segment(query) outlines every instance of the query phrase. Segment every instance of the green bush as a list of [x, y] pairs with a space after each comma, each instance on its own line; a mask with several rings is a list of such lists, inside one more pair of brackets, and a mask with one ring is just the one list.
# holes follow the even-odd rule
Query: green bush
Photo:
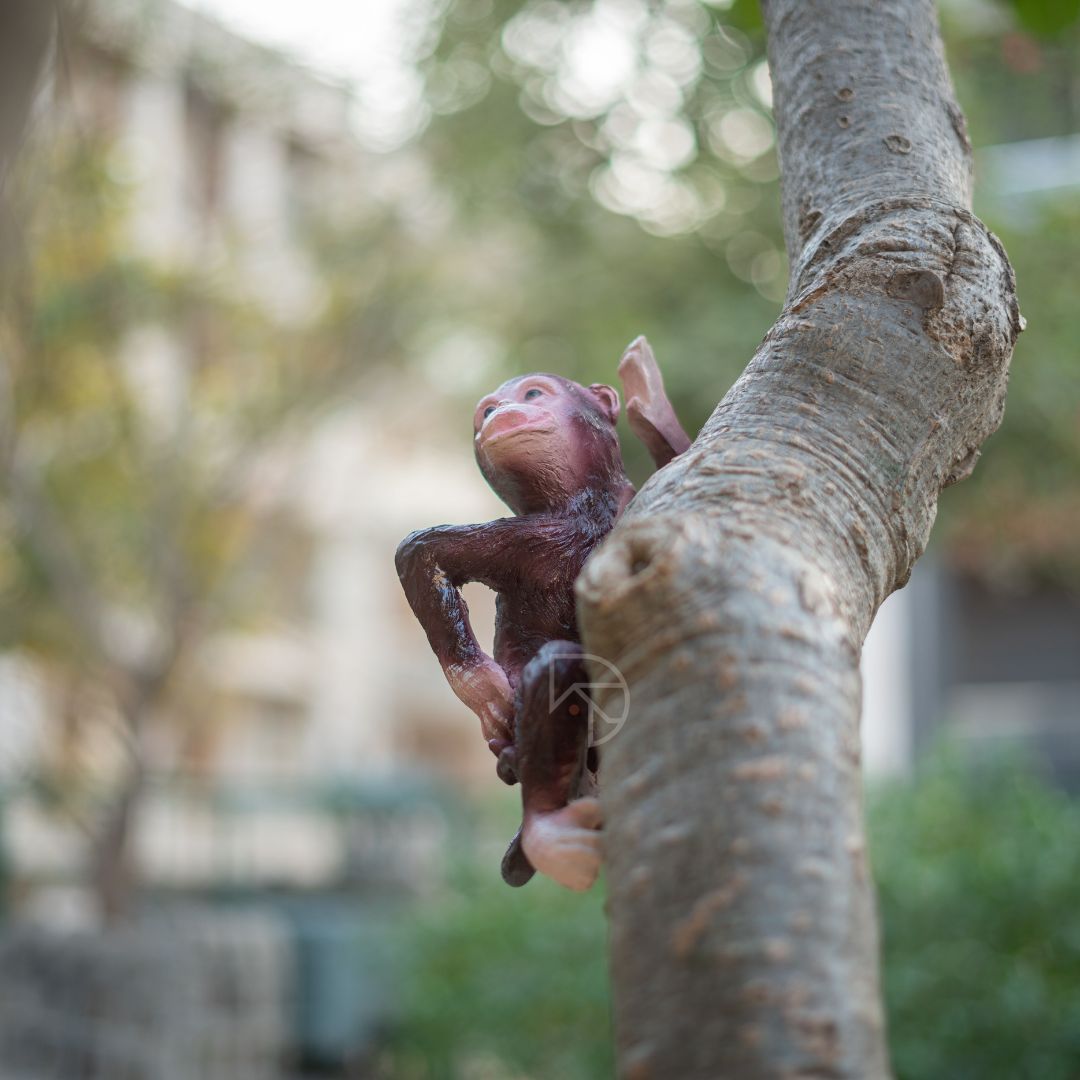
[[[871, 842], [880, 895], [891, 1047], [898, 1080], [1075, 1080], [1080, 1074], [1080, 806], [1045, 786], [1017, 762], [975, 768], [939, 752], [914, 781], [873, 790], [869, 800]], [[498, 879], [496, 856], [463, 863], [446, 892], [410, 932], [411, 975], [402, 1023], [387, 1054], [387, 1075], [408, 1079], [601, 1078], [613, 1076], [606, 969], [606, 929], [601, 891], [578, 897], [539, 879], [512, 893]]]
[[1073, 1080], [1080, 1075], [1080, 806], [1042, 783], [1018, 762], [967, 768], [948, 753], [936, 756], [914, 785], [892, 786], [871, 798], [870, 828], [883, 931], [884, 977], [894, 1064], [899, 1080]]
[[417, 922], [410, 942], [411, 969], [402, 1024], [394, 1034], [384, 1072], [394, 1078], [485, 1080], [532, 1077], [538, 1080], [586, 1080], [613, 1075], [606, 954], [606, 926], [600, 889], [584, 895], [570, 893], [538, 877], [522, 889], [511, 891], [499, 878], [497, 854], [478, 865], [463, 865], [437, 907]]

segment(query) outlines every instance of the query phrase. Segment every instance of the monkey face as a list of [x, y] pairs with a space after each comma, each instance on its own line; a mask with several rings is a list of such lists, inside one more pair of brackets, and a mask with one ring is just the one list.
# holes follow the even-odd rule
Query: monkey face
[[546, 374], [533, 374], [509, 380], [478, 403], [474, 417], [474, 444], [479, 467], [495, 491], [517, 512], [551, 508], [586, 484], [591, 476], [607, 468], [619, 452], [614, 426], [620, 409], [615, 389], [599, 384], [586, 388], [560, 377]]
[[556, 435], [561, 421], [565, 421], [567, 390], [551, 376], [537, 375], [511, 380], [479, 402], [474, 418], [475, 447], [478, 452], [494, 464], [518, 452], [513, 449], [515, 443], [521, 444], [523, 437], [535, 448], [552, 441], [551, 436]]

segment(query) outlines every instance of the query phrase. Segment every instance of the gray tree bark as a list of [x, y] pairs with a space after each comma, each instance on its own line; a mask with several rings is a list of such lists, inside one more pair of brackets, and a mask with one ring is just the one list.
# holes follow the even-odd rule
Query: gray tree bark
[[578, 583], [585, 647], [617, 664], [630, 686], [630, 716], [605, 750], [604, 791], [616, 1035], [620, 1075], [636, 1079], [823, 1077], [871, 1080], [890, 1075], [878, 978], [877, 929], [861, 809], [859, 655], [880, 602], [906, 582], [927, 541], [941, 489], [971, 472], [981, 444], [1002, 419], [1009, 359], [1021, 325], [1012, 272], [1000, 244], [970, 212], [971, 150], [948, 75], [932, 0], [765, 0], [782, 174], [784, 224], [792, 270], [786, 306], [749, 365], [687, 452], [649, 481]]

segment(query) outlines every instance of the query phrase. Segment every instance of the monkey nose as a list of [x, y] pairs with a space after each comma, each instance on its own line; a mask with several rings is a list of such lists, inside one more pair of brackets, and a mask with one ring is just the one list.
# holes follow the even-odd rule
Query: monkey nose
[[514, 403], [505, 401], [499, 403], [494, 412], [484, 420], [483, 430], [489, 432], [514, 426], [522, 421], [523, 417], [520, 409], [514, 407]]
[[515, 402], [508, 402], [498, 407], [484, 422], [481, 432], [485, 440], [494, 439], [520, 430], [545, 428], [549, 426], [547, 413], [533, 407]]

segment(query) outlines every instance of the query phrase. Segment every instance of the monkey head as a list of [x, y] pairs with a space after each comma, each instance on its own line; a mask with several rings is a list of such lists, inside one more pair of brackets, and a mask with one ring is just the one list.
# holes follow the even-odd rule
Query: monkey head
[[510, 379], [478, 402], [474, 417], [474, 445], [479, 468], [495, 492], [517, 514], [547, 512], [565, 507], [575, 496], [588, 488], [617, 489], [626, 482], [616, 429], [620, 405], [616, 389], [599, 383], [587, 387], [555, 375], [538, 373]]

